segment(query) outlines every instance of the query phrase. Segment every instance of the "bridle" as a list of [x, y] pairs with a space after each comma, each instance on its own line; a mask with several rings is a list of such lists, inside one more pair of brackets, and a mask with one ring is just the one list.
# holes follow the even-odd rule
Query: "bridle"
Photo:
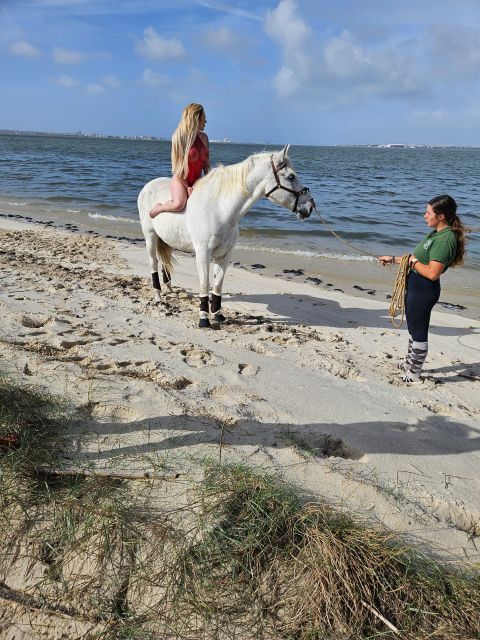
[[298, 191], [285, 186], [281, 184], [279, 176], [278, 171], [284, 168], [288, 164], [284, 161], [277, 166], [275, 166], [272, 155], [271, 160], [271, 165], [276, 184], [269, 192], [265, 194], [265, 197], [269, 197], [272, 193], [278, 189], [281, 189], [293, 194], [296, 197], [294, 206], [292, 210], [295, 213], [297, 210], [298, 202], [301, 195], [305, 194], [309, 195], [312, 202], [313, 208], [316, 209], [316, 206], [314, 201], [310, 194], [310, 190], [306, 187]]

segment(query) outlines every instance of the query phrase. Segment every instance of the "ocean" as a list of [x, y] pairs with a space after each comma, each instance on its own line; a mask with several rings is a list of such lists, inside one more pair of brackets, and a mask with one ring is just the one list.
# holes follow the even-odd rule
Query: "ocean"
[[[355, 250], [335, 239], [314, 213], [308, 220], [300, 221], [290, 212], [263, 199], [242, 219], [240, 245], [273, 252], [311, 256], [328, 256], [354, 260], [366, 259], [361, 250], [376, 254], [403, 254], [412, 249], [428, 230], [423, 219], [427, 200], [447, 192], [457, 200], [459, 213], [467, 226], [480, 229], [480, 149], [466, 148], [307, 146], [292, 145], [289, 155], [304, 184], [309, 187], [322, 217], [336, 233], [360, 250]], [[135, 200], [144, 184], [155, 177], [170, 175], [170, 143], [161, 141], [48, 136], [2, 135], [0, 141], [0, 215], [31, 216], [79, 225], [83, 228], [96, 227], [113, 234], [121, 228], [123, 236], [142, 237]], [[210, 143], [211, 166], [239, 162], [254, 153], [281, 148], [258, 144]], [[479, 232], [469, 235], [466, 268], [480, 266], [480, 236]]]

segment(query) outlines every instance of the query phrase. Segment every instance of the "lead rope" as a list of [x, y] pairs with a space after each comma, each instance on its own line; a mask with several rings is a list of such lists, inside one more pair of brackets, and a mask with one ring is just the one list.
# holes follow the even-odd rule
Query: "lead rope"
[[364, 250], [359, 248], [342, 238], [327, 224], [316, 208], [315, 211], [320, 220], [327, 228], [330, 233], [339, 240], [357, 251], [366, 255], [376, 258], [379, 258], [376, 255]]
[[[392, 323], [395, 328], [400, 328], [404, 320], [405, 306], [405, 296], [407, 276], [409, 271], [409, 260], [410, 254], [405, 254], [401, 260], [393, 290], [391, 303], [389, 309], [389, 313]], [[331, 234], [339, 240], [350, 247], [363, 254], [374, 258], [378, 258], [378, 256], [353, 245], [338, 235], [325, 221], [315, 208], [315, 211], [320, 220], [326, 227]], [[401, 316], [399, 324], [395, 318], [401, 309]]]

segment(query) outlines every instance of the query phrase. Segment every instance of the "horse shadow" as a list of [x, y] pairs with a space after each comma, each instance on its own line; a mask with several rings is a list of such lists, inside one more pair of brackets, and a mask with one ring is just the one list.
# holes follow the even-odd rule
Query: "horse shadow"
[[228, 302], [243, 302], [249, 305], [266, 308], [267, 313], [273, 315], [267, 320], [273, 324], [277, 323], [297, 325], [304, 324], [311, 326], [321, 326], [339, 328], [346, 328], [358, 326], [386, 327], [389, 323], [386, 313], [382, 316], [382, 310], [374, 310], [361, 307], [342, 307], [338, 302], [324, 298], [307, 295], [285, 294], [277, 293], [275, 294], [233, 294], [224, 296], [225, 305], [228, 309]]
[[[241, 302], [265, 308], [272, 317], [265, 319], [272, 324], [278, 323], [294, 325], [303, 324], [314, 327], [344, 328], [365, 327], [384, 329], [394, 328], [388, 314], [388, 308], [382, 309], [369, 309], [362, 305], [362, 299], [357, 297], [358, 307], [343, 307], [336, 301], [325, 298], [308, 295], [285, 293], [275, 294], [233, 294], [224, 296], [225, 305], [228, 309], [228, 302]], [[430, 329], [431, 333], [447, 337], [461, 337], [471, 335], [480, 335], [480, 328], [471, 327], [467, 328], [440, 326], [431, 322]], [[235, 319], [236, 324], [242, 321], [242, 314]], [[402, 329], [408, 329], [405, 320], [402, 325]]]
[[480, 381], [480, 362], [465, 364], [461, 363], [440, 367], [428, 367], [428, 374], [437, 374], [441, 373], [446, 374], [454, 374], [447, 377], [448, 383], [457, 382], [463, 382], [466, 380]]
[[220, 421], [209, 417], [186, 415], [160, 416], [143, 420], [121, 423], [93, 422], [87, 431], [99, 441], [113, 440], [116, 445], [97, 451], [85, 451], [80, 454], [83, 459], [97, 461], [120, 457], [138, 456], [164, 453], [167, 459], [174, 452], [184, 451], [186, 459], [190, 457], [195, 446], [202, 445], [213, 445], [215, 449], [246, 446], [267, 448], [271, 451], [291, 447], [301, 450], [319, 458], [331, 457], [358, 460], [370, 454], [387, 454], [420, 456], [456, 455], [480, 451], [480, 430], [444, 416], [434, 415], [418, 420], [416, 424], [387, 421], [353, 422], [349, 424], [329, 423], [292, 424], [284, 423], [264, 423], [253, 420], [241, 419], [232, 425], [225, 425]]

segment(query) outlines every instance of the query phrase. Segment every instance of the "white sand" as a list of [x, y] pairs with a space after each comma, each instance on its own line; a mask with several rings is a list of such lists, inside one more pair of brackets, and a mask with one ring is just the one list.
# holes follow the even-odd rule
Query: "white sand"
[[43, 384], [93, 410], [84, 428], [94, 437], [80, 441], [76, 457], [100, 468], [149, 470], [166, 468], [181, 479], [196, 473], [205, 456], [226, 461], [240, 461], [274, 470], [301, 487], [307, 497], [326, 496], [329, 500], [400, 531], [450, 560], [479, 562], [480, 508], [480, 393], [480, 321], [449, 313], [433, 312], [429, 352], [423, 385], [407, 386], [399, 383], [395, 364], [404, 356], [407, 339], [405, 327], [394, 330], [387, 317], [388, 302], [384, 297], [354, 296], [293, 279], [289, 281], [236, 267], [226, 274], [224, 309], [230, 321], [217, 330], [197, 329], [196, 273], [193, 258], [179, 255], [173, 290], [162, 307], [154, 305], [144, 247], [15, 222], [0, 220], [2, 274], [0, 300], [2, 314], [1, 353], [8, 367], [28, 383]]

